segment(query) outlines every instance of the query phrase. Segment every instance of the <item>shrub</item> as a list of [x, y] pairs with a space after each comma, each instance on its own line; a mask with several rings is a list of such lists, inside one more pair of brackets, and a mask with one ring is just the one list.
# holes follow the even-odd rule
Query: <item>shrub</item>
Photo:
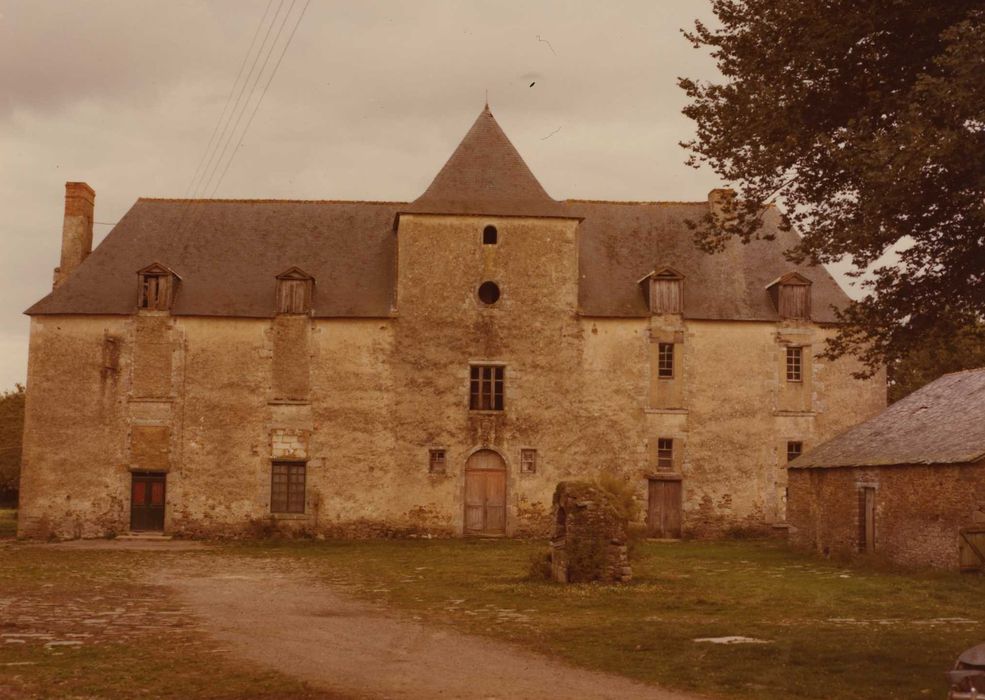
[[551, 555], [550, 552], [539, 551], [534, 553], [530, 556], [526, 581], [537, 582], [548, 581], [552, 579]]

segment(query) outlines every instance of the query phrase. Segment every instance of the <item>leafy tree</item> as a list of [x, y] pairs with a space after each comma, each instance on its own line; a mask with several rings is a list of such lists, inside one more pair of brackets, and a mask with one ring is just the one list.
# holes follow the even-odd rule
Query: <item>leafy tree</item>
[[698, 243], [708, 251], [719, 250], [727, 239], [766, 236], [759, 228], [764, 205], [778, 200], [802, 239], [787, 255], [791, 260], [827, 263], [849, 258], [858, 277], [892, 248], [898, 252], [899, 264], [880, 264], [863, 284], [871, 294], [849, 306], [840, 317], [845, 324], [824, 352], [830, 358], [852, 353], [862, 359], [868, 374], [906, 358], [930, 338], [949, 338], [980, 321], [985, 301], [985, 0], [712, 0], [720, 28], [699, 23], [686, 35], [696, 48], [709, 49], [726, 81], [716, 85], [683, 78], [678, 81], [691, 100], [683, 112], [697, 123], [697, 138], [684, 144], [693, 167], [705, 162], [740, 191], [725, 222], [694, 221]]
[[20, 472], [22, 436], [24, 421], [25, 387], [17, 383], [13, 391], [0, 392], [0, 496], [3, 492], [16, 491], [18, 487]]
[[944, 374], [979, 367], [985, 367], [985, 326], [980, 325], [961, 329], [951, 336], [928, 338], [904, 357], [889, 367], [888, 376], [889, 380], [888, 395], [890, 402], [895, 402]]

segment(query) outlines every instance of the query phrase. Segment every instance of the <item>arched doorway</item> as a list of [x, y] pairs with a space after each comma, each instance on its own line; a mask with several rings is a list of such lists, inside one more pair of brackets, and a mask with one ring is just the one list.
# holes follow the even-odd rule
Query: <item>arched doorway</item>
[[485, 449], [475, 452], [468, 458], [465, 469], [465, 534], [505, 535], [506, 525], [506, 466], [504, 460], [497, 452]]

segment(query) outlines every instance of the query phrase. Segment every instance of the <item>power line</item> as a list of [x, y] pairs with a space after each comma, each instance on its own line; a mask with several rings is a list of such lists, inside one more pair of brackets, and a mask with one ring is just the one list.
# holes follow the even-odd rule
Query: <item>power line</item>
[[252, 53], [255, 44], [270, 8], [273, 4], [273, 0], [268, 0], [267, 5], [254, 34], [247, 52], [244, 57], [225, 103], [211, 135], [208, 143], [196, 168], [192, 178], [185, 193], [185, 197], [189, 196], [198, 177], [207, 156], [219, 131], [219, 127], [230, 104], [237, 85], [249, 58]]
[[[239, 138], [209, 196], [213, 197], [220, 186], [234, 159], [273, 80], [305, 14], [311, 0], [306, 0], [284, 45], [243, 130], [240, 134]], [[274, 40], [251, 90], [251, 98], [279, 39], [297, 0], [292, 0], [291, 6], [285, 14]], [[187, 210], [192, 212], [192, 218], [185, 230], [192, 230], [200, 221], [206, 206], [205, 202], [196, 202]], [[249, 97], [243, 106], [226, 146], [231, 142], [243, 114], [249, 103]], [[206, 183], [206, 189], [212, 180], [211, 174]], [[222, 163], [222, 155], [216, 164]], [[222, 149], [224, 156], [226, 148]]]
[[307, 9], [310, 4], [311, 0], [307, 0], [304, 5], [270, 75], [241, 135], [236, 147], [233, 151], [218, 181], [210, 196], [214, 196], [227, 172], [244, 139], [275, 76], [300, 24]]
[[[264, 52], [265, 46], [285, 0], [280, 0], [278, 7], [265, 33], [264, 38], [249, 70], [231, 111], [223, 128], [223, 133], [216, 144], [215, 149], [206, 166], [206, 171], [209, 171], [210, 163], [212, 168], [205, 180], [199, 182], [199, 189], [203, 192], [207, 190], [224, 156], [241, 118], [247, 107], [261, 75], [265, 69], [280, 33], [279, 31], [270, 47], [246, 98], [240, 108], [240, 102], [260, 57]], [[239, 109], [239, 115], [231, 131], [228, 128], [234, 113]], [[281, 24], [281, 29], [286, 20], [291, 8], [289, 8]], [[220, 153], [218, 144], [225, 140]], [[213, 164], [212, 160], [218, 152], [218, 157]], [[292, 7], [296, 0], [292, 0]], [[225, 136], [227, 130], [229, 135]]]
[[[205, 165], [200, 177], [204, 178], [209, 173], [208, 180], [199, 179], [196, 188], [190, 188], [192, 198], [196, 198], [202, 195], [210, 183], [221, 159], [213, 161], [219, 153], [219, 144], [229, 140], [232, 135], [229, 131], [233, 116], [240, 107], [240, 102], [260, 57], [264, 52], [264, 48], [279, 14], [284, 5], [285, 0], [280, 0], [277, 9], [271, 18], [263, 39], [244, 78], [243, 82], [236, 97], [232, 102], [232, 108], [223, 121], [224, 110], [217, 122], [218, 138], [214, 139], [211, 154], [207, 148], [204, 161]], [[196, 211], [201, 205], [196, 206], [195, 202], [184, 208], [175, 230], [179, 236], [186, 229], [189, 219], [194, 217]], [[263, 26], [273, 0], [270, 0], [258, 26], [248, 51], [241, 66], [240, 75], [242, 75], [242, 68], [250, 58], [256, 37]], [[247, 107], [250, 97], [242, 105], [241, 113]], [[236, 92], [237, 79], [234, 83], [230, 94]], [[266, 60], [260, 70], [261, 75], [266, 65]], [[208, 172], [211, 165], [213, 170]], [[269, 51], [267, 55], [269, 60]]]

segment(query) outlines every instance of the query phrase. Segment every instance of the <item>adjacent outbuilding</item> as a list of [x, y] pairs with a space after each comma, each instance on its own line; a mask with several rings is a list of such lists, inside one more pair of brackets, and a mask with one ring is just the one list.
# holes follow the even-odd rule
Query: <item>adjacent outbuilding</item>
[[901, 564], [985, 571], [985, 368], [945, 375], [862, 423], [795, 459], [788, 466], [788, 519], [791, 543], [829, 555], [876, 554]]

